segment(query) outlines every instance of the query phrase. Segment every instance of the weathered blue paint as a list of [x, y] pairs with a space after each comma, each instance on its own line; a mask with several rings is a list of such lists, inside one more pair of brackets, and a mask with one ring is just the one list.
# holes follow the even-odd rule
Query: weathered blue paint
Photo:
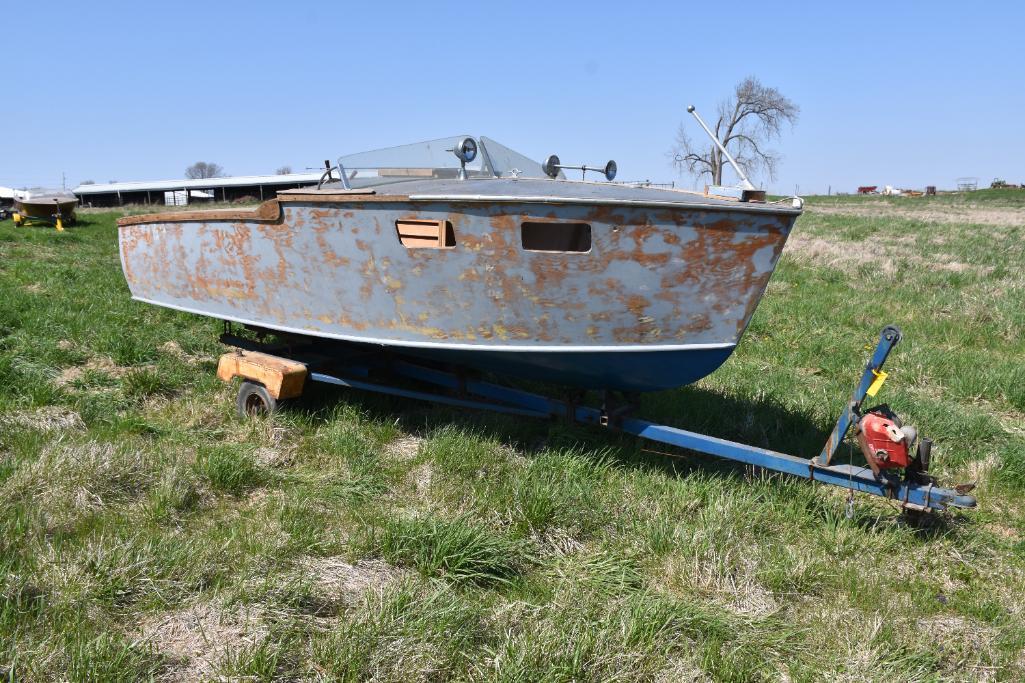
[[[733, 346], [723, 348], [703, 349], [639, 350], [628, 354], [622, 351], [534, 352], [528, 354], [486, 351], [473, 351], [472, 367], [497, 374], [592, 389], [613, 388], [624, 391], [652, 391], [674, 388], [697, 381], [718, 369], [732, 354]], [[424, 349], [404, 349], [408, 354], [454, 364], [464, 364], [468, 358], [466, 350]]]
[[[292, 194], [258, 213], [168, 215], [125, 219], [120, 222], [121, 261], [134, 299], [283, 332], [391, 346], [484, 369], [534, 376], [578, 386], [643, 391], [679, 386], [703, 377], [724, 362], [741, 337], [770, 278], [798, 211], [769, 205], [746, 205], [660, 190], [557, 181], [409, 182], [410, 195]], [[591, 250], [585, 253], [526, 251], [521, 244], [520, 224], [526, 222], [582, 222], [591, 226]], [[456, 243], [451, 249], [407, 248], [398, 239], [395, 222], [408, 219], [451, 221]], [[412, 193], [423, 186], [447, 193], [445, 201]], [[548, 202], [534, 195], [540, 186], [549, 190]]]

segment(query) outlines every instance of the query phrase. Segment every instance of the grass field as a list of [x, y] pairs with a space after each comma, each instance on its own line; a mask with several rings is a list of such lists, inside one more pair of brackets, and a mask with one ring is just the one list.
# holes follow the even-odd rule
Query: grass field
[[131, 302], [117, 260], [115, 214], [86, 213], [79, 227], [64, 232], [0, 223], [0, 668], [12, 680], [237, 679], [587, 681], [1025, 680], [1025, 192], [977, 192], [968, 199], [811, 198], [739, 351], [723, 368], [695, 386], [647, 397], [640, 414], [692, 429], [811, 457], [822, 444], [884, 323], [899, 323], [906, 337], [887, 363], [891, 376], [880, 396], [936, 441], [936, 470], [947, 481], [979, 480], [979, 510], [951, 515], [926, 528], [910, 526], [889, 501], [860, 496], [849, 519], [843, 492], [780, 477], [748, 476], [743, 468], [697, 455], [648, 453], [636, 440], [591, 429], [453, 410], [343, 391], [316, 391], [272, 420], [241, 421], [233, 415], [234, 390], [214, 378], [219, 323]]

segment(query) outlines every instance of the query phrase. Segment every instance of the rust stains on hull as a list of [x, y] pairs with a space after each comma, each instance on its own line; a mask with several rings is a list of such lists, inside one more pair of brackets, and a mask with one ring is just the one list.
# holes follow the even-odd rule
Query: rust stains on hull
[[[341, 196], [333, 200], [292, 198], [265, 203], [257, 212], [194, 212], [119, 220], [120, 249], [126, 278], [134, 297], [221, 318], [251, 321], [270, 327], [339, 337], [418, 343], [424, 342], [514, 346], [592, 346], [735, 343], [748, 323], [774, 269], [795, 216], [763, 212], [612, 206], [423, 201], [383, 197]], [[592, 248], [587, 252], [544, 252], [523, 250], [520, 231], [522, 221], [589, 224]], [[407, 248], [398, 241], [395, 220], [449, 220], [456, 240], [453, 248]]]

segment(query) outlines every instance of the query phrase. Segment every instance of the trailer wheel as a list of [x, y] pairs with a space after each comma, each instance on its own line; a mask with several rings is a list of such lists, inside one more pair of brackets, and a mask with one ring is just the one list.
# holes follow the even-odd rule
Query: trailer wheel
[[241, 383], [236, 402], [237, 411], [240, 417], [260, 416], [273, 414], [277, 409], [277, 400], [271, 396], [265, 387], [261, 384], [246, 380]]

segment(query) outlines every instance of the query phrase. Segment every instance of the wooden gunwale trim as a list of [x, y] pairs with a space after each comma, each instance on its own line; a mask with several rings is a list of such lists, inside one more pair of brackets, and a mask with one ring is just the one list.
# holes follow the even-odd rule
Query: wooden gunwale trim
[[239, 220], [264, 223], [271, 223], [280, 222], [282, 215], [279, 202], [276, 198], [264, 202], [255, 209], [222, 209], [170, 212], [154, 214], [146, 214], [119, 218], [117, 222], [119, 226], [124, 226], [151, 223], [172, 223], [177, 222], [214, 220], [235, 221]]
[[227, 210], [221, 209], [172, 212], [121, 217], [116, 223], [121, 226], [155, 223], [202, 222], [209, 221], [242, 221], [258, 223], [279, 223], [282, 219], [281, 204], [298, 202], [313, 203], [329, 203], [404, 202], [409, 200], [408, 195], [394, 195], [317, 194], [305, 195], [280, 196], [265, 202], [255, 209]]

